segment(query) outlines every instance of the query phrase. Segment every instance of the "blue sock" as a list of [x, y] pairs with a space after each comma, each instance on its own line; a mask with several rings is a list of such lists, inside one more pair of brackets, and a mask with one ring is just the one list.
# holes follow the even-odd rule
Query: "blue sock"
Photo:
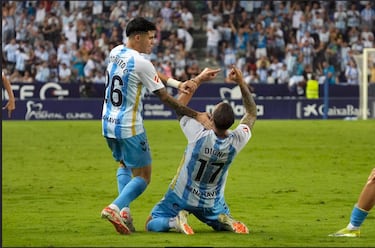
[[130, 168], [126, 167], [127, 168], [121, 167], [119, 167], [117, 171], [117, 180], [118, 190], [119, 194], [120, 194], [123, 188], [129, 183], [132, 178], [132, 173]]
[[351, 214], [350, 221], [351, 224], [356, 227], [360, 227], [361, 226], [363, 222], [366, 218], [368, 214], [368, 212], [362, 209], [358, 208], [358, 207], [356, 204], [353, 209]]
[[169, 223], [169, 218], [162, 217], [158, 217], [151, 220], [147, 223], [147, 227], [146, 227], [148, 231], [157, 232], [166, 232], [170, 230]]
[[143, 193], [147, 186], [147, 184], [145, 180], [141, 177], [134, 177], [123, 189], [119, 195], [112, 203], [116, 205], [121, 209], [125, 207], [129, 207], [130, 203]]

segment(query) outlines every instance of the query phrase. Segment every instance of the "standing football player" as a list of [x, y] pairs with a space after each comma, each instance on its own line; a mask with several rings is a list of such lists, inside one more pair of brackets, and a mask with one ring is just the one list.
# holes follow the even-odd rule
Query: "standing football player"
[[[174, 178], [170, 184], [168, 190], [160, 202], [155, 205], [146, 223], [146, 230], [156, 232], [165, 232], [173, 230], [189, 235], [194, 234], [193, 228], [188, 225], [187, 218], [190, 213], [217, 231], [230, 231], [243, 234], [249, 233], [247, 226], [243, 223], [232, 218], [231, 214], [224, 197], [224, 192], [229, 169], [236, 155], [245, 147], [252, 135], [252, 131], [257, 115], [256, 104], [240, 70], [234, 67], [230, 70], [229, 79], [237, 83], [240, 88], [245, 113], [235, 130], [229, 130], [235, 120], [235, 115], [230, 103], [222, 102], [216, 105], [211, 118], [213, 129], [207, 129], [201, 124], [189, 116], [177, 113], [181, 128], [188, 141], [181, 163]], [[192, 94], [180, 93], [178, 100], [185, 105], [190, 101]]]
[[[121, 234], [129, 234], [135, 230], [129, 208], [130, 204], [144, 192], [151, 179], [151, 154], [144, 126], [142, 113], [143, 107], [142, 98], [147, 89], [159, 97], [161, 101], [173, 109], [180, 115], [185, 115], [193, 118], [203, 124], [209, 125], [209, 119], [207, 113], [200, 113], [187, 107], [168, 94], [164, 84], [150, 61], [144, 58], [142, 54], [149, 54], [154, 44], [156, 31], [156, 26], [144, 18], [138, 17], [131, 20], [126, 27], [127, 42], [112, 49], [109, 55], [109, 61], [106, 71], [106, 87], [102, 113], [102, 132], [115, 160], [120, 163], [117, 173], [117, 180], [119, 195], [114, 201], [102, 210], [101, 216], [113, 224], [117, 232]], [[182, 82], [169, 78], [164, 78], [166, 84], [176, 88], [186, 93], [195, 88], [195, 84], [201, 80], [210, 80], [216, 77], [214, 69], [194, 81]]]

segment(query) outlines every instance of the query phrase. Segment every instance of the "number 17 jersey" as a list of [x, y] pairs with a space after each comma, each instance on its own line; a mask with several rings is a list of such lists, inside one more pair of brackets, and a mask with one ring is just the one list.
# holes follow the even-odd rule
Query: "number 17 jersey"
[[184, 155], [176, 175], [170, 185], [170, 189], [175, 193], [190, 206], [208, 208], [213, 207], [218, 200], [224, 197], [225, 186], [229, 168], [236, 156], [248, 142], [251, 137], [251, 132], [248, 126], [240, 123], [234, 130], [228, 130], [228, 136], [225, 138], [218, 138], [213, 130], [207, 130], [198, 122], [190, 117], [184, 116], [180, 121], [181, 127], [185, 135], [188, 140], [188, 144], [185, 150]]

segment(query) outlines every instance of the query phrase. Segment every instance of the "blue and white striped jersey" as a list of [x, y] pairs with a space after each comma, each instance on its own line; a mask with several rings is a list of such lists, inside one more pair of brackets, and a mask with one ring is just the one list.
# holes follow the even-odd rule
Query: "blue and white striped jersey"
[[180, 125], [185, 135], [188, 140], [188, 144], [185, 150], [184, 155], [176, 175], [170, 185], [170, 189], [173, 191], [190, 206], [201, 207], [212, 207], [220, 198], [224, 197], [224, 193], [228, 170], [236, 155], [238, 154], [251, 138], [251, 130], [247, 125], [241, 124], [237, 126], [234, 130], [229, 130], [229, 134], [227, 138], [223, 139], [217, 137], [213, 130], [207, 130], [198, 122], [192, 118], [185, 116], [180, 121]]
[[142, 100], [147, 88], [151, 92], [165, 87], [159, 78], [153, 65], [150, 61], [146, 59], [138, 52], [123, 45], [119, 45], [111, 50], [106, 73], [106, 82], [105, 97], [102, 112], [102, 133], [104, 137], [121, 139], [134, 136], [144, 132], [143, 119], [142, 113], [143, 109]]

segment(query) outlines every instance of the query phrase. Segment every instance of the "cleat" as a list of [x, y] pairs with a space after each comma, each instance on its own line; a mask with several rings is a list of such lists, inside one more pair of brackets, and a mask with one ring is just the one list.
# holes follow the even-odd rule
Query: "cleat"
[[189, 213], [187, 211], [183, 210], [181, 210], [176, 217], [176, 227], [177, 231], [178, 231], [187, 235], [191, 235], [194, 234], [194, 233], [193, 229], [189, 226], [187, 222], [187, 218]]
[[344, 228], [340, 230], [335, 233], [331, 234], [327, 235], [329, 236], [334, 237], [360, 237], [360, 231], [359, 229], [355, 230], [350, 230], [346, 228]]
[[133, 218], [132, 218], [130, 213], [125, 211], [121, 211], [123, 212], [120, 212], [120, 215], [123, 221], [128, 228], [131, 232], [135, 232], [135, 228], [133, 224]]
[[247, 229], [246, 225], [239, 221], [233, 219], [230, 215], [224, 214], [220, 214], [218, 217], [218, 221], [223, 224], [224, 224], [224, 227], [226, 230], [241, 234], [248, 234], [249, 232], [248, 227]]
[[124, 220], [123, 220], [118, 212], [114, 210], [109, 207], [107, 207], [103, 209], [101, 213], [101, 217], [104, 219], [106, 219], [112, 223], [118, 233], [123, 234], [130, 234], [131, 232], [130, 228], [125, 224]]

